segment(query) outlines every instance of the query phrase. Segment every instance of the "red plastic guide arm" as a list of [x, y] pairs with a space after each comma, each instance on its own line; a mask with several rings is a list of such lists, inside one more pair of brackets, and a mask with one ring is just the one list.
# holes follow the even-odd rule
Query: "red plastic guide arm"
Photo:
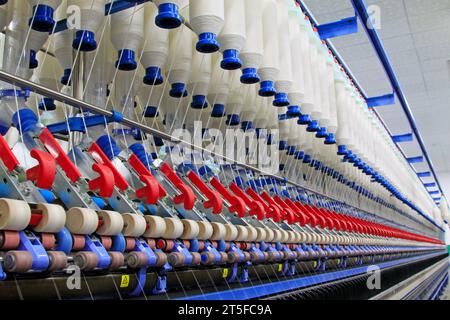
[[32, 149], [30, 153], [31, 157], [32, 157], [38, 161], [38, 165], [34, 167], [27, 170], [26, 173], [27, 179], [34, 182], [38, 188], [50, 190], [51, 189], [55, 179], [56, 175], [56, 162], [50, 153], [40, 150], [36, 149]]
[[265, 216], [265, 208], [263, 204], [258, 201], [254, 200], [251, 200], [244, 192], [236, 183], [232, 182], [229, 187], [232, 192], [237, 196], [244, 200], [244, 201], [249, 209], [249, 215], [251, 216], [255, 215], [259, 221], [263, 220]]
[[223, 207], [223, 202], [221, 197], [219, 193], [210, 189], [194, 171], [190, 171], [187, 176], [190, 181], [205, 195], [208, 200], [203, 203], [204, 208], [207, 209], [212, 208], [212, 212], [215, 214], [219, 214], [222, 213]]
[[191, 188], [184, 183], [176, 174], [173, 170], [167, 163], [163, 163], [160, 169], [163, 173], [181, 193], [181, 194], [173, 198], [174, 203], [177, 204], [183, 203], [186, 210], [192, 210], [195, 204], [196, 199], [197, 199], [193, 192]]
[[14, 171], [20, 164], [18, 160], [13, 153], [9, 146], [7, 142], [1, 134], [0, 136], [0, 157], [2, 161], [8, 170], [10, 172]]
[[92, 170], [99, 173], [99, 177], [96, 178], [88, 182], [89, 190], [93, 191], [97, 191], [97, 194], [101, 197], [108, 198], [112, 196], [114, 189], [114, 174], [107, 166], [96, 163], [93, 163]]
[[231, 213], [236, 212], [240, 218], [245, 217], [246, 209], [245, 203], [243, 199], [237, 196], [232, 195], [220, 182], [217, 178], [213, 178], [210, 182], [210, 183], [222, 196], [224, 198], [230, 203], [230, 207], [229, 210]]

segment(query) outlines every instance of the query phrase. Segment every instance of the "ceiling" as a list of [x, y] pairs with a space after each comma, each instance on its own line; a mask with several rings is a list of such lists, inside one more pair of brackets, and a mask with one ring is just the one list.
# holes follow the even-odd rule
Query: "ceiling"
[[[450, 23], [450, 0], [364, 0], [367, 6], [377, 6], [380, 11], [381, 28], [377, 31], [391, 60], [392, 64], [411, 109], [445, 194], [450, 196]], [[359, 33], [333, 39], [332, 42], [368, 96], [378, 96], [394, 92], [365, 32], [359, 21]], [[350, 0], [303, 0], [320, 24], [331, 22], [356, 15], [355, 14]], [[401, 106], [398, 102], [394, 105], [376, 108], [393, 135], [411, 133], [411, 129]], [[417, 141], [400, 144], [407, 157], [422, 155]], [[429, 171], [427, 163], [413, 165], [418, 171]], [[433, 180], [429, 178], [423, 182], [432, 182]]]

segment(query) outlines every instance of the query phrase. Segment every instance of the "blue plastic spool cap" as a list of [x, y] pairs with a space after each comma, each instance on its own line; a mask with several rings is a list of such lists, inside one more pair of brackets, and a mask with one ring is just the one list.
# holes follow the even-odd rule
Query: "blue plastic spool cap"
[[216, 34], [208, 32], [199, 35], [199, 39], [196, 45], [196, 49], [198, 52], [205, 53], [205, 54], [217, 52], [220, 48], [220, 44], [218, 43]]
[[99, 137], [96, 142], [100, 148], [110, 160], [111, 160], [116, 157], [120, 154], [120, 149], [117, 144], [113, 137], [112, 137], [108, 135], [104, 135], [100, 137]]
[[180, 98], [185, 97], [189, 94], [188, 93], [186, 89], [186, 85], [182, 83], [173, 83], [170, 90], [169, 95], [174, 98]]
[[228, 115], [228, 117], [226, 123], [229, 126], [238, 126], [240, 123], [240, 119], [239, 115], [235, 114], [231, 114], [233, 115]]
[[63, 76], [62, 76], [60, 81], [62, 85], [70, 86], [71, 84], [71, 76], [72, 70], [70, 69], [65, 69], [64, 72]]
[[301, 114], [297, 123], [300, 125], [309, 125], [312, 121], [310, 117], [310, 115], [304, 114], [302, 114], [302, 116]]
[[266, 97], [270, 97], [275, 96], [276, 92], [273, 81], [262, 81], [260, 84], [260, 88], [258, 92], [259, 96]]
[[122, 71], [132, 71], [136, 69], [137, 67], [137, 63], [135, 59], [135, 53], [133, 50], [127, 49], [123, 49], [118, 52], [118, 59], [115, 64], [116, 68], [117, 68]]
[[164, 146], [164, 142], [162, 138], [154, 136], [154, 143], [156, 147], [160, 147]]
[[132, 145], [129, 148], [143, 164], [147, 167], [149, 167], [149, 161], [153, 160], [152, 159], [152, 156], [148, 154], [145, 150], [145, 149], [141, 143], [136, 143]]
[[144, 117], [149, 118], [154, 118], [158, 116], [158, 111], [157, 107], [149, 106], [147, 106], [144, 113]]
[[294, 146], [289, 146], [288, 149], [288, 155], [293, 156], [296, 154], [296, 147]]
[[286, 115], [290, 118], [297, 118], [301, 116], [301, 114], [300, 107], [298, 106], [292, 105], [294, 106], [289, 106]]
[[343, 156], [347, 155], [348, 151], [346, 146], [345, 145], [342, 145], [338, 146], [338, 152], [337, 154], [341, 156]]
[[312, 159], [310, 155], [305, 154], [304, 158], [303, 159], [303, 163], [308, 164], [312, 162]]
[[325, 127], [321, 127], [317, 133], [316, 134], [316, 138], [322, 139], [327, 137], [327, 129]]
[[29, 69], [35, 69], [37, 68], [39, 64], [37, 59], [36, 58], [36, 52], [34, 50], [30, 50], [29, 67]]
[[179, 9], [177, 5], [173, 3], [164, 3], [158, 6], [159, 12], [155, 19], [155, 24], [159, 27], [163, 29], [173, 29], [177, 28], [181, 25], [182, 21], [179, 13]]
[[287, 141], [280, 141], [279, 144], [279, 151], [284, 151], [288, 149], [288, 145]]
[[279, 167], [279, 171], [283, 171], [285, 167], [285, 164], [280, 164]]
[[53, 203], [53, 200], [54, 202], [56, 198], [55, 195], [51, 191], [43, 189], [39, 189], [39, 193], [40, 193], [47, 203]]
[[225, 107], [223, 104], [215, 104], [213, 107], [211, 114], [211, 117], [216, 118], [221, 118], [226, 116]]
[[303, 160], [303, 159], [305, 155], [306, 154], [302, 151], [298, 151], [297, 150], [295, 159], [298, 160]]
[[191, 108], [198, 110], [200, 110], [204, 109], [208, 107], [208, 103], [206, 99], [206, 96], [202, 95], [195, 95], [192, 97]]
[[146, 73], [143, 79], [144, 84], [152, 86], [154, 85], [156, 86], [161, 85], [164, 81], [161, 70], [161, 68], [157, 67], [149, 67], [147, 68], [146, 69]]
[[332, 145], [336, 144], [336, 142], [335, 135], [333, 133], [329, 133], [326, 138], [325, 140], [325, 144], [328, 145]]
[[3, 5], [8, 3], [8, 0], [0, 0], [0, 5]]
[[289, 96], [285, 93], [276, 93], [275, 96], [275, 98], [273, 102], [273, 106], [278, 107], [288, 107], [290, 103], [288, 97]]
[[223, 52], [223, 59], [221, 62], [221, 68], [225, 70], [236, 70], [242, 67], [242, 63], [240, 59], [239, 58], [239, 51], [234, 49], [228, 49]]
[[76, 50], [80, 49], [80, 51], [84, 52], [88, 52], [93, 51], [97, 49], [97, 43], [95, 39], [95, 35], [92, 31], [84, 30], [80, 30], [76, 32], [75, 37], [72, 44], [72, 47]]
[[45, 98], [41, 99], [38, 105], [38, 107], [40, 110], [47, 111], [52, 111], [56, 110], [56, 105], [54, 101], [54, 99], [48, 98]]
[[267, 137], [267, 145], [274, 145], [275, 143], [275, 135], [273, 134], [268, 134]]
[[257, 72], [257, 69], [255, 68], [246, 68], [242, 70], [242, 75], [240, 79], [241, 83], [246, 84], [255, 84], [260, 82], [260, 78]]
[[50, 32], [53, 30], [55, 23], [53, 16], [54, 11], [52, 7], [43, 4], [39, 4], [33, 7], [33, 15], [29, 20], [29, 24], [33, 30], [40, 32]]
[[35, 113], [31, 110], [27, 108], [24, 108], [14, 113], [12, 118], [12, 122], [15, 127], [20, 131], [24, 133], [32, 131], [34, 129], [38, 122], [38, 118]]
[[314, 121], [311, 121], [307, 128], [307, 132], [318, 132], [320, 129], [320, 127], [317, 121], [313, 120]]
[[254, 129], [254, 127], [253, 122], [249, 121], [245, 121], [241, 123], [241, 129], [244, 131], [246, 131]]

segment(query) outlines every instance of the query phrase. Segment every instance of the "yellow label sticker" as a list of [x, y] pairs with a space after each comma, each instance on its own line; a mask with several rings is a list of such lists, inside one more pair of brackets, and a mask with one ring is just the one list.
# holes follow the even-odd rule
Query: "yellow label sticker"
[[283, 271], [283, 264], [279, 264], [278, 267], [278, 271], [281, 272]]
[[317, 268], [317, 263], [315, 260], [313, 263], [313, 267], [316, 268]]
[[229, 272], [228, 269], [229, 268], [225, 268], [224, 270], [223, 268], [223, 278], [226, 278], [227, 277]]
[[123, 288], [127, 288], [129, 285], [130, 280], [130, 276], [128, 275], [122, 275], [121, 280], [121, 282], [120, 287]]

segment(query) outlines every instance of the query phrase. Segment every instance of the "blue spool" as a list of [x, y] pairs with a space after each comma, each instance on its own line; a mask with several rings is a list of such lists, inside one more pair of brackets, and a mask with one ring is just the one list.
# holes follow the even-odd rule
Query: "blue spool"
[[192, 97], [191, 108], [198, 110], [204, 109], [208, 107], [208, 103], [206, 99], [206, 96], [202, 95], [195, 95]]
[[314, 121], [311, 121], [307, 128], [307, 132], [316, 132], [320, 130], [320, 127], [317, 121], [313, 120]]
[[162, 75], [161, 68], [157, 67], [149, 67], [147, 68], [146, 69], [146, 73], [143, 79], [144, 84], [149, 85], [153, 85], [157, 86], [162, 84], [164, 80]]
[[159, 27], [165, 29], [173, 29], [177, 28], [181, 25], [182, 21], [179, 13], [179, 9], [177, 5], [173, 3], [164, 3], [158, 6], [159, 14], [155, 18], [155, 24]]
[[137, 67], [137, 63], [135, 59], [135, 53], [133, 50], [127, 49], [123, 49], [118, 52], [118, 60], [115, 65], [119, 70], [124, 71], [132, 71], [136, 69]]
[[44, 98], [42, 99], [41, 99], [38, 105], [38, 107], [40, 110], [47, 111], [52, 111], [56, 110], [56, 105], [53, 99], [49, 98]]
[[36, 126], [38, 122], [38, 119], [35, 113], [31, 110], [27, 108], [24, 108], [14, 113], [12, 118], [12, 122], [15, 127], [20, 131], [24, 133], [32, 131]]
[[240, 119], [239, 115], [235, 114], [231, 114], [233, 115], [228, 115], [228, 117], [226, 123], [229, 126], [238, 126], [240, 123]]
[[72, 70], [70, 69], [65, 69], [64, 72], [63, 76], [62, 76], [60, 81], [62, 85], [70, 86], [71, 84], [71, 76]]
[[43, 4], [39, 4], [33, 7], [33, 16], [29, 20], [29, 24], [33, 30], [40, 32], [47, 32], [47, 33], [52, 31], [55, 24], [53, 17], [54, 9], [49, 6]]
[[80, 30], [76, 32], [75, 37], [72, 44], [72, 47], [76, 50], [80, 49], [80, 51], [84, 52], [88, 52], [93, 51], [97, 49], [97, 43], [95, 39], [95, 35], [93, 32], [86, 30]]
[[196, 45], [196, 49], [198, 52], [205, 53], [212, 53], [217, 52], [220, 48], [220, 44], [218, 43], [216, 34], [208, 32], [199, 35], [199, 39]]
[[286, 115], [290, 118], [297, 118], [301, 116], [301, 113], [300, 108], [301, 107], [293, 105], [295, 106], [289, 106]]
[[287, 141], [280, 141], [279, 144], [279, 151], [284, 151], [288, 149], [288, 145]]
[[275, 96], [275, 98], [273, 102], [273, 106], [278, 107], [288, 107], [290, 103], [288, 97], [289, 96], [285, 93], [276, 93]]
[[321, 127], [317, 133], [316, 136], [316, 138], [322, 139], [327, 137], [327, 129], [325, 127]]
[[147, 118], [154, 118], [158, 116], [158, 111], [157, 107], [149, 106], [147, 106], [144, 112], [144, 116]]
[[221, 68], [225, 70], [236, 70], [242, 67], [242, 63], [240, 59], [239, 58], [239, 51], [234, 49], [228, 49], [223, 52], [223, 59], [221, 62]]
[[226, 116], [225, 107], [223, 104], [215, 104], [213, 107], [211, 115], [211, 117], [216, 118], [221, 118]]
[[301, 114], [297, 123], [300, 125], [308, 125], [310, 124], [312, 120], [311, 120], [310, 116], [311, 115], [303, 114], [302, 115]]
[[36, 52], [34, 50], [30, 50], [29, 67], [29, 69], [35, 69], [37, 68], [39, 64], [37, 59], [36, 58]]
[[99, 137], [96, 142], [101, 149], [110, 160], [111, 160], [116, 157], [120, 154], [120, 149], [117, 144], [116, 142], [111, 136], [107, 135], [102, 135], [104, 136]]
[[270, 97], [275, 96], [276, 92], [273, 81], [262, 81], [260, 84], [260, 89], [258, 92], [259, 95], [263, 97]]
[[182, 83], [173, 83], [170, 90], [169, 95], [174, 98], [180, 98], [185, 97], [189, 94], [188, 93], [186, 89], [186, 85]]
[[241, 123], [241, 128], [243, 131], [247, 131], [253, 129], [254, 129], [253, 122], [249, 121], [245, 121]]
[[260, 82], [260, 78], [257, 72], [257, 69], [255, 68], [246, 68], [242, 70], [242, 75], [240, 79], [241, 83], [246, 84], [255, 84]]

